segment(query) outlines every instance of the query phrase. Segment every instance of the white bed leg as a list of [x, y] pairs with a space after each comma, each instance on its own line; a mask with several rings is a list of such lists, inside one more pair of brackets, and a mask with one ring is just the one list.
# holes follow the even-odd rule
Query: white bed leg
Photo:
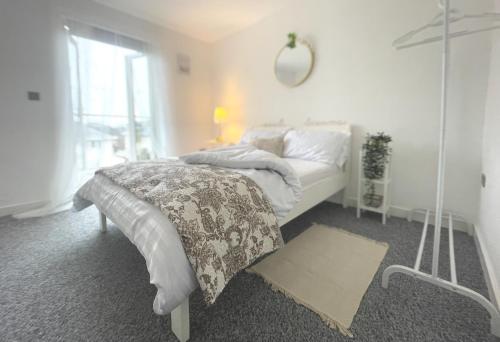
[[413, 220], [413, 215], [414, 211], [413, 209], [409, 211], [407, 216], [407, 220], [408, 222], [412, 222]]
[[347, 188], [344, 188], [342, 195], [343, 196], [342, 201], [343, 208], [347, 208], [348, 206], [348, 195]]
[[171, 328], [173, 332], [179, 340], [180, 342], [184, 342], [188, 341], [190, 337], [189, 306], [189, 298], [186, 298], [182, 303], [171, 312]]
[[107, 219], [105, 215], [101, 212], [99, 212], [99, 219], [100, 227], [100, 231], [104, 233], [105, 232], [107, 231]]

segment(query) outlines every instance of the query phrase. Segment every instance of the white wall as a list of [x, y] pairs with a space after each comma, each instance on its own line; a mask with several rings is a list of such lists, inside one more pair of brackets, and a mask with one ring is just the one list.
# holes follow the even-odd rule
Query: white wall
[[[484, 126], [482, 171], [486, 176], [486, 187], [481, 190], [480, 203], [478, 234], [483, 244], [483, 252], [490, 265], [496, 288], [495, 290], [498, 297], [500, 293], [500, 249], [498, 245], [500, 242], [500, 33], [493, 33], [493, 45], [491, 61], [489, 85]], [[500, 1], [497, 1], [497, 11], [500, 11]]]
[[[433, 45], [397, 52], [391, 46], [393, 39], [429, 21], [437, 13], [436, 0], [369, 1], [363, 0], [316, 0], [301, 1], [245, 30], [216, 43], [212, 48], [214, 62], [213, 77], [214, 104], [228, 106], [232, 124], [226, 126], [225, 136], [235, 141], [245, 126], [284, 119], [291, 124], [302, 124], [307, 117], [317, 120], [347, 120], [354, 125], [354, 148], [356, 152], [353, 175], [357, 174], [357, 153], [366, 132], [384, 131], [394, 137], [393, 174], [393, 204], [403, 208], [433, 207], [435, 199], [440, 98], [440, 45]], [[445, 201], [446, 207], [463, 214], [469, 222], [474, 222], [477, 215], [479, 196], [481, 134], [486, 93], [490, 44], [488, 35], [460, 39], [453, 42], [452, 89], [450, 102], [448, 172]], [[293, 31], [313, 44], [316, 55], [316, 65], [311, 77], [301, 86], [291, 89], [278, 84], [272, 72], [276, 54], [285, 43], [287, 33]], [[463, 1], [453, 1], [459, 8], [480, 12], [491, 7], [490, 1]], [[356, 180], [353, 176], [350, 189], [351, 196], [355, 196]]]
[[[167, 131], [167, 138], [163, 143], [166, 153], [172, 155], [196, 149], [213, 136], [213, 125], [211, 119], [212, 106], [210, 88], [210, 67], [209, 48], [206, 44], [97, 4], [89, 0], [0, 0], [0, 209], [0, 213], [5, 214], [1, 207], [48, 200], [53, 175], [58, 153], [56, 134], [58, 119], [56, 114], [59, 101], [56, 78], [55, 30], [60, 29], [61, 15], [68, 16], [117, 31], [150, 42], [158, 53], [164, 67], [164, 86], [159, 93], [167, 102], [162, 113]], [[191, 58], [191, 74], [187, 76], [177, 72], [176, 53], [188, 54]], [[42, 100], [38, 102], [29, 102], [25, 96], [28, 90], [40, 91]]]
[[11, 1], [1, 0], [0, 5], [0, 119], [0, 176], [2, 180], [0, 190], [0, 206], [44, 199], [44, 195], [48, 190], [48, 181], [51, 171], [53, 158], [47, 159], [51, 146], [53, 133], [49, 114], [52, 103], [50, 90], [42, 92], [42, 102], [27, 102], [26, 97], [26, 90], [46, 90], [50, 79], [51, 55], [47, 48], [51, 43], [48, 33], [50, 29], [50, 12], [46, 1]]
[[[354, 151], [358, 150], [366, 132], [385, 131], [394, 137], [394, 163], [393, 204], [402, 208], [427, 207], [434, 204], [437, 154], [440, 74], [440, 53], [438, 44], [399, 52], [391, 48], [392, 39], [428, 21], [436, 12], [436, 1], [298, 0], [296, 6], [291, 6], [245, 30], [210, 46], [87, 0], [0, 0], [0, 204], [0, 213], [3, 206], [46, 200], [56, 163], [55, 112], [58, 96], [54, 74], [53, 31], [61, 13], [147, 40], [156, 46], [165, 65], [165, 89], [160, 89], [168, 105], [163, 113], [169, 139], [163, 143], [168, 154], [182, 153], [197, 147], [213, 136], [212, 105], [228, 106], [232, 120], [225, 130], [229, 138], [236, 139], [244, 126], [283, 118], [291, 124], [300, 124], [308, 117], [319, 120], [345, 119], [354, 125]], [[453, 42], [453, 83], [449, 129], [448, 173], [445, 202], [447, 207], [464, 214], [469, 222], [475, 222], [478, 211], [481, 139], [488, 73], [490, 45], [488, 35], [458, 39]], [[310, 79], [296, 89], [285, 88], [274, 79], [273, 70], [275, 55], [286, 42], [286, 33], [294, 31], [311, 42], [316, 52], [316, 65]], [[191, 76], [177, 74], [175, 57], [180, 52], [190, 55], [192, 63]], [[473, 1], [455, 0], [458, 7], [479, 12], [490, 8], [490, 0]], [[26, 100], [26, 90], [41, 90], [42, 102], [30, 102]], [[350, 193], [354, 197], [356, 180], [353, 176]]]

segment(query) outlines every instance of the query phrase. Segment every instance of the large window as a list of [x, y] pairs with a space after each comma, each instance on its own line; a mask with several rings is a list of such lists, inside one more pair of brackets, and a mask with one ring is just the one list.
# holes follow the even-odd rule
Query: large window
[[70, 21], [65, 28], [68, 32], [68, 54], [71, 73], [72, 108], [77, 131], [77, 155], [78, 165], [82, 171], [92, 171], [100, 167], [112, 165], [127, 160], [141, 160], [153, 158], [153, 132], [149, 61], [146, 52], [146, 44], [140, 41], [97, 28]]

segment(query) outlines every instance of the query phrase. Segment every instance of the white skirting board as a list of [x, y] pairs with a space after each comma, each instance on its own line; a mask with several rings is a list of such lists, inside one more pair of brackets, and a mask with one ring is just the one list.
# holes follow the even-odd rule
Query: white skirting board
[[487, 285], [488, 287], [490, 300], [491, 300], [493, 304], [500, 308], [500, 284], [494, 272], [492, 263], [488, 253], [485, 245], [483, 236], [479, 226], [474, 225], [474, 238], [476, 246], [479, 256]]
[[49, 202], [45, 201], [35, 201], [31, 202], [21, 203], [17, 204], [4, 206], [0, 206], [0, 217], [8, 216], [10, 215], [14, 215], [31, 210], [39, 208], [47, 204]]
[[[390, 216], [398, 217], [407, 219], [412, 211], [411, 209], [393, 205], [391, 205], [389, 211]], [[455, 222], [454, 231], [460, 231], [465, 232], [472, 236], [473, 233], [473, 227], [469, 224], [461, 219], [456, 217]], [[414, 213], [413, 220], [419, 222], [423, 223], [425, 218], [425, 213]], [[347, 204], [350, 207], [356, 207], [357, 199], [353, 197], [349, 197]], [[340, 200], [331, 198], [327, 200], [338, 204]], [[447, 222], [443, 222], [443, 227], [447, 228]]]

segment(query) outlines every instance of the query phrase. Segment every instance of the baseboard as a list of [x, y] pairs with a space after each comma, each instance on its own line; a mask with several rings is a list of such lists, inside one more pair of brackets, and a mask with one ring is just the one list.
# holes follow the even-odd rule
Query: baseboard
[[0, 207], [0, 217], [14, 215], [27, 211], [35, 209], [47, 204], [47, 201], [32, 201], [34, 202], [29, 202], [11, 205], [5, 206]]
[[480, 229], [481, 228], [474, 224], [474, 239], [481, 263], [489, 293], [490, 300], [498, 309], [500, 301], [500, 292], [499, 283], [493, 270], [492, 263], [486, 248], [482, 234]]
[[[397, 206], [390, 206], [389, 215], [391, 216], [408, 219], [413, 209]], [[472, 236], [473, 230], [473, 226], [461, 219], [455, 217], [454, 222], [454, 230], [465, 232]], [[414, 212], [411, 220], [424, 223], [425, 219], [425, 214], [421, 212]], [[347, 199], [347, 205], [350, 207], [357, 207], [357, 199], [352, 197]], [[334, 196], [327, 200], [336, 203], [342, 204], [340, 197]], [[443, 220], [443, 227], [448, 229], [448, 220]]]

